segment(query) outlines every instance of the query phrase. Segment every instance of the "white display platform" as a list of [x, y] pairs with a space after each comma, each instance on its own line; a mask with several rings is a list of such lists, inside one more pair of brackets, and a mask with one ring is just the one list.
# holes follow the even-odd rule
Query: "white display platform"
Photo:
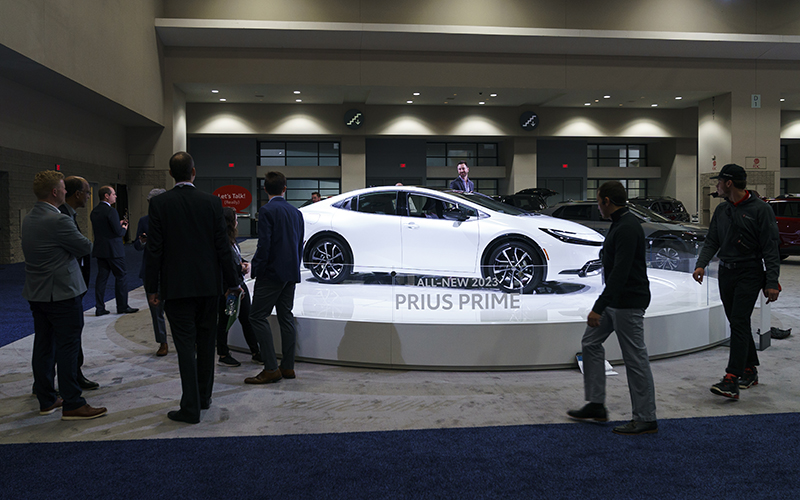
[[[367, 280], [328, 285], [316, 282], [309, 272], [304, 270], [296, 291], [294, 311], [298, 332], [297, 359], [324, 363], [406, 369], [487, 370], [542, 369], [574, 366], [589, 312], [602, 288], [600, 275], [561, 283], [559, 293], [519, 295], [503, 293], [489, 289], [457, 288], [459, 282], [443, 281], [438, 277], [422, 277], [423, 284], [438, 286], [392, 285], [390, 276], [375, 277], [368, 275]], [[688, 273], [648, 269], [652, 299], [645, 316], [646, 343], [651, 358], [673, 356], [705, 348], [722, 342], [727, 336], [727, 324], [715, 279], [707, 277], [703, 285], [696, 284]], [[230, 346], [248, 353], [238, 321], [229, 333]], [[618, 344], [613, 333], [606, 343], [606, 358], [614, 362], [622, 359]], [[270, 319], [276, 350], [280, 352], [279, 328], [274, 313]], [[420, 277], [398, 277], [399, 282], [419, 283]], [[255, 282], [248, 281], [251, 293]]]

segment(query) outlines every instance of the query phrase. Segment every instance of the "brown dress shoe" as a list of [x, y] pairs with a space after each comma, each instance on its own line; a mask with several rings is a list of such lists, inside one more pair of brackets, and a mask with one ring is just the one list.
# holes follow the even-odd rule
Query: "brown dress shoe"
[[280, 372], [282, 376], [282, 378], [289, 379], [295, 379], [296, 377], [295, 372], [293, 369], [289, 369], [279, 368]]
[[103, 407], [97, 408], [92, 407], [87, 404], [75, 410], [66, 410], [62, 411], [62, 420], [85, 420], [92, 419], [103, 416], [107, 413], [107, 408]]
[[161, 343], [159, 348], [157, 351], [156, 356], [166, 356], [168, 353], [168, 344], [166, 343]]
[[58, 397], [52, 405], [46, 408], [40, 409], [40, 415], [47, 415], [51, 414], [63, 406], [63, 398]]
[[275, 370], [262, 370], [257, 376], [253, 377], [249, 377], [245, 379], [245, 383], [250, 384], [265, 384], [279, 382], [282, 378], [281, 371], [277, 369]]

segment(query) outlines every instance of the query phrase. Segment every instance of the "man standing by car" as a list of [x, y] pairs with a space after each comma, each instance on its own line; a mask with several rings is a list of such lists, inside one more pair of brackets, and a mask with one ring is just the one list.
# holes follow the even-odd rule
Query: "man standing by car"
[[[253, 296], [250, 318], [260, 349], [265, 367], [257, 376], [245, 378], [245, 384], [264, 384], [277, 382], [284, 378], [295, 379], [294, 363], [296, 339], [296, 330], [292, 313], [296, 283], [300, 282], [300, 270], [302, 255], [304, 228], [303, 217], [299, 210], [285, 200], [286, 178], [281, 172], [267, 172], [265, 180], [265, 190], [270, 200], [259, 209], [258, 224], [258, 244], [251, 263], [251, 274], [256, 280]], [[280, 367], [277, 362], [271, 329], [268, 320], [273, 308], [277, 308], [277, 318], [280, 326], [282, 355]]]
[[605, 406], [605, 354], [603, 343], [612, 332], [616, 332], [625, 364], [631, 398], [633, 418], [629, 423], [613, 428], [615, 434], [634, 435], [658, 432], [654, 384], [644, 339], [643, 317], [651, 298], [646, 267], [646, 245], [644, 233], [638, 220], [627, 208], [627, 192], [619, 181], [609, 181], [600, 186], [597, 197], [598, 207], [603, 217], [613, 221], [603, 245], [602, 258], [605, 287], [588, 316], [588, 322], [582, 341], [585, 395], [588, 404], [579, 410], [571, 410], [566, 413], [573, 419], [606, 422], [608, 418]]
[[717, 194], [726, 200], [718, 205], [711, 220], [708, 233], [692, 276], [698, 283], [702, 283], [706, 267], [715, 255], [719, 256], [719, 285], [720, 295], [731, 329], [729, 360], [724, 378], [711, 387], [711, 393], [738, 400], [740, 389], [746, 389], [758, 383], [757, 367], [759, 362], [751, 330], [751, 316], [759, 291], [763, 291], [768, 303], [776, 301], [780, 292], [779, 277], [780, 267], [778, 230], [774, 214], [770, 207], [752, 192], [746, 190], [746, 171], [736, 164], [727, 164], [721, 169], [718, 175], [710, 178], [717, 179]]
[[450, 189], [466, 192], [474, 192], [474, 182], [468, 179], [469, 168], [464, 160], [457, 164], [458, 177], [450, 183]]
[[129, 307], [126, 277], [125, 254], [122, 239], [128, 229], [128, 220], [120, 220], [117, 212], [111, 205], [115, 203], [117, 198], [114, 188], [110, 186], [104, 186], [99, 189], [98, 195], [101, 200], [92, 212], [90, 216], [95, 237], [95, 242], [92, 255], [97, 259], [98, 271], [95, 286], [96, 316], [102, 316], [110, 313], [105, 307], [105, 289], [109, 274], [113, 273], [115, 280], [115, 293], [117, 314], [134, 313], [139, 309]]

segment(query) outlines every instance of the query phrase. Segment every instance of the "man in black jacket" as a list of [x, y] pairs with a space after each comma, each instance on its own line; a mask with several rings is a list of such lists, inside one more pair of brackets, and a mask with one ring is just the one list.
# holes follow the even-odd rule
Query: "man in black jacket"
[[613, 221], [603, 245], [602, 258], [605, 287], [588, 316], [588, 322], [582, 341], [585, 395], [588, 404], [579, 410], [569, 410], [567, 415], [574, 419], [606, 422], [608, 418], [605, 406], [605, 354], [603, 343], [612, 332], [616, 331], [625, 364], [631, 398], [633, 418], [629, 423], [613, 428], [614, 433], [626, 435], [634, 435], [657, 432], [654, 384], [644, 339], [643, 321], [645, 310], [651, 301], [646, 266], [646, 243], [644, 233], [638, 220], [627, 208], [627, 196], [624, 186], [617, 181], [609, 181], [600, 186], [597, 197], [598, 207], [603, 217]]
[[194, 424], [200, 422], [200, 410], [210, 408], [213, 385], [218, 296], [223, 294], [223, 283], [228, 287], [227, 293], [240, 293], [237, 275], [231, 255], [231, 247], [227, 237], [221, 202], [218, 197], [198, 191], [193, 184], [196, 173], [192, 157], [187, 152], [178, 152], [169, 160], [170, 174], [176, 182], [174, 188], [150, 199], [145, 280], [145, 289], [150, 307], [158, 307], [162, 301], [171, 328], [174, 345], [177, 352], [182, 386], [180, 410], [167, 412], [170, 420]]
[[780, 269], [779, 244], [779, 234], [774, 213], [757, 195], [746, 190], [746, 171], [740, 166], [728, 163], [713, 179], [717, 179], [717, 194], [726, 200], [717, 207], [712, 218], [707, 236], [697, 262], [693, 277], [698, 283], [702, 283], [706, 267], [716, 253], [720, 257], [718, 283], [722, 302], [731, 327], [730, 354], [725, 377], [711, 388], [712, 393], [735, 400], [739, 400], [739, 389], [746, 389], [758, 383], [757, 367], [759, 362], [751, 330], [751, 316], [759, 291], [763, 291], [768, 303], [778, 300], [780, 286], [778, 282]]

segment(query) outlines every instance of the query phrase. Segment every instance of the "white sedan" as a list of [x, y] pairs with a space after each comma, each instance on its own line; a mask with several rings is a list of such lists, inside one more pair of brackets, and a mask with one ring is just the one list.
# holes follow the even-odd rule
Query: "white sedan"
[[417, 275], [470, 278], [476, 283], [510, 292], [530, 292], [543, 281], [568, 280], [599, 271], [598, 259], [603, 237], [598, 232], [573, 222], [523, 211], [515, 207], [497, 202], [482, 194], [404, 186], [386, 186], [351, 191], [301, 208], [305, 223], [304, 264], [321, 283], [339, 283], [355, 272], [393, 272]]

